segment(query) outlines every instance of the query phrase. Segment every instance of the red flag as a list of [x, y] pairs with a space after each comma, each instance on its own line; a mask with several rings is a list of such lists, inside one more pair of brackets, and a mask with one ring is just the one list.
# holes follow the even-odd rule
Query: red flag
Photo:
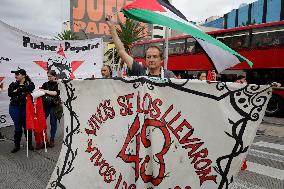
[[35, 140], [37, 147], [41, 148], [41, 146], [40, 146], [44, 140], [44, 138], [43, 134], [45, 135], [45, 139], [46, 143], [48, 143], [48, 139], [46, 131], [47, 125], [46, 126], [46, 121], [43, 107], [42, 98], [43, 97], [38, 97], [36, 101], [36, 113], [34, 121], [35, 121], [35, 128], [34, 132], [35, 136]]
[[43, 107], [42, 98], [43, 97], [39, 97], [37, 98], [36, 109], [36, 116], [38, 124], [37, 123], [36, 127], [37, 125], [36, 132], [41, 132], [47, 128], [46, 123], [45, 115]]
[[32, 98], [31, 100], [32, 96], [29, 94], [27, 95], [26, 108], [26, 129], [28, 130], [32, 129], [32, 131], [35, 127], [34, 124], [34, 116], [35, 116], [33, 103], [32, 102]]
[[212, 81], [213, 79], [212, 72], [209, 70], [207, 74], [207, 79], [208, 81]]

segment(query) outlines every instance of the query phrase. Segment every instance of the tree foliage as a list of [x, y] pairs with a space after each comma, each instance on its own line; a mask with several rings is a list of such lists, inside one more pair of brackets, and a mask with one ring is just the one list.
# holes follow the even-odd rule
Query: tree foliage
[[70, 30], [65, 30], [62, 32], [57, 34], [57, 36], [55, 36], [55, 39], [60, 40], [77, 40], [80, 38], [75, 34], [77, 33], [75, 33]]
[[[145, 27], [140, 24], [140, 23], [128, 18], [127, 18], [125, 23], [119, 22], [119, 24], [120, 28], [117, 28], [117, 32], [119, 37], [123, 44], [127, 52], [129, 52], [131, 48], [131, 45], [135, 42], [141, 40], [147, 36], [148, 35], [144, 33]], [[109, 49], [105, 54], [106, 58], [107, 56], [107, 61], [112, 61], [113, 59], [113, 54], [114, 56], [114, 63], [117, 64], [120, 62], [120, 58], [116, 49], [112, 48], [113, 49]]]

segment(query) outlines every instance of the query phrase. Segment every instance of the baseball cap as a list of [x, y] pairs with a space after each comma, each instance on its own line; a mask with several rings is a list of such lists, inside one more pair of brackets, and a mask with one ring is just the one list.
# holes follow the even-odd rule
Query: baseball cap
[[22, 75], [26, 75], [26, 71], [23, 69], [19, 69], [15, 71], [11, 71], [11, 73], [15, 73], [16, 75], [21, 74]]

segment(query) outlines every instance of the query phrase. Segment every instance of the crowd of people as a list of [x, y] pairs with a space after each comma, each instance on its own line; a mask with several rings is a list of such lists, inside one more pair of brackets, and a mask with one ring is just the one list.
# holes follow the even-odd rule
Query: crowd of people
[[[8, 90], [8, 95], [10, 98], [9, 113], [14, 123], [14, 147], [11, 152], [16, 154], [20, 149], [20, 144], [23, 132], [26, 137], [28, 142], [28, 150], [34, 150], [32, 139], [32, 130], [27, 130], [26, 121], [26, 112], [27, 94], [31, 94], [36, 87], [24, 69], [19, 69], [11, 72], [15, 74], [15, 81], [10, 84]], [[162, 68], [163, 54], [161, 50], [158, 46], [149, 46], [145, 52], [145, 67], [137, 62], [127, 53], [125, 48], [119, 37], [115, 26], [111, 20], [110, 15], [107, 19], [107, 23], [110, 29], [111, 35], [117, 50], [123, 62], [127, 64], [129, 76], [144, 76], [166, 78], [176, 78], [180, 79], [182, 78], [180, 74], [176, 75], [171, 71]], [[43, 84], [40, 89], [45, 94], [42, 97], [42, 101], [46, 119], [50, 116], [50, 133], [49, 140], [47, 140], [47, 146], [51, 148], [55, 146], [55, 142], [57, 127], [57, 122], [60, 117], [56, 115], [56, 107], [61, 103], [60, 94], [57, 81], [57, 73], [53, 70], [48, 70], [47, 75], [48, 81]], [[202, 71], [197, 74], [197, 79], [202, 81], [205, 80], [217, 80], [215, 69], [209, 72]], [[101, 67], [101, 74], [103, 78], [109, 78], [113, 77], [111, 68], [108, 64]], [[36, 142], [36, 149], [37, 150], [44, 148], [43, 141]], [[246, 83], [244, 76], [240, 76], [236, 82], [239, 83]], [[6, 138], [0, 133], [0, 140], [4, 140]]]
[[[10, 153], [17, 153], [20, 149], [20, 145], [23, 132], [28, 142], [28, 150], [34, 150], [32, 139], [33, 137], [31, 129], [27, 129], [26, 121], [27, 113], [27, 107], [26, 109], [27, 101], [27, 95], [32, 93], [36, 87], [24, 69], [20, 69], [11, 72], [15, 74], [15, 81], [10, 84], [8, 88], [8, 96], [10, 97], [9, 112], [14, 124], [14, 147]], [[54, 147], [54, 139], [56, 134], [57, 126], [57, 121], [54, 110], [56, 105], [56, 101], [60, 102], [59, 92], [58, 88], [58, 84], [56, 80], [57, 76], [56, 72], [53, 69], [47, 72], [48, 81], [42, 85], [40, 90], [44, 92], [44, 96], [42, 98], [43, 106], [46, 120], [50, 116], [50, 127], [51, 125], [50, 134], [50, 139], [48, 143], [48, 147]], [[36, 145], [36, 149], [41, 149], [42, 147], [41, 143]]]

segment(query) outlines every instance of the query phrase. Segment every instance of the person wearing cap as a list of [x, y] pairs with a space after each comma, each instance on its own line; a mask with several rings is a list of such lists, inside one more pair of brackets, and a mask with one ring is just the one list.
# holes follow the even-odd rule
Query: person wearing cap
[[[10, 98], [9, 113], [14, 123], [15, 128], [14, 133], [14, 143], [15, 145], [11, 153], [15, 153], [19, 151], [20, 149], [20, 143], [23, 131], [24, 129], [24, 133], [27, 138], [26, 121], [26, 98], [27, 94], [32, 92], [35, 88], [34, 84], [29, 77], [24, 69], [19, 69], [15, 71], [11, 71], [11, 73], [14, 73], [16, 81], [11, 83], [9, 86], [8, 91], [8, 95]], [[34, 149], [32, 145], [32, 131], [28, 130], [28, 147], [29, 151]]]

